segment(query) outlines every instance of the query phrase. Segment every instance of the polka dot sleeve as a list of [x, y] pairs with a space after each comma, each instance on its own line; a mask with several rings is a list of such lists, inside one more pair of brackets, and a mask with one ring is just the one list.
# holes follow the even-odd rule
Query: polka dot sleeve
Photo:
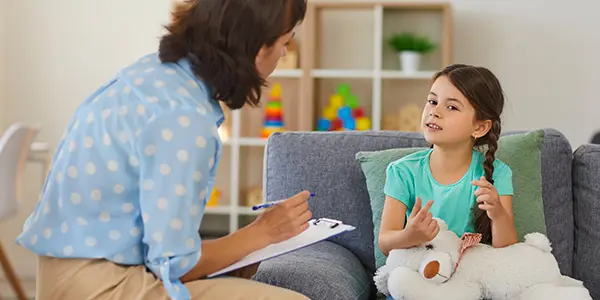
[[178, 279], [195, 266], [201, 254], [201, 241], [198, 231], [201, 224], [209, 177], [217, 151], [217, 139], [215, 135], [215, 122], [209, 117], [192, 110], [180, 110], [163, 113], [147, 125], [140, 135], [136, 146], [140, 164], [140, 205], [144, 227], [143, 232], [143, 242], [147, 247], [145, 263], [164, 283], [168, 290], [176, 294], [187, 291]]

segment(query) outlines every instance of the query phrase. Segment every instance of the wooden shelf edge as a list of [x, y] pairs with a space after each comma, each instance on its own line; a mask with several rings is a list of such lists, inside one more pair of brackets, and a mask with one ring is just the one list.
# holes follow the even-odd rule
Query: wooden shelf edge
[[249, 137], [242, 137], [235, 139], [233, 138], [223, 141], [223, 145], [227, 146], [231, 146], [235, 143], [240, 146], [255, 146], [259, 147], [266, 146], [267, 142], [267, 139], [261, 138], [255, 137], [257, 138]]
[[346, 70], [340, 69], [315, 69], [311, 71], [312, 78], [334, 78], [345, 79], [350, 78], [365, 79], [369, 79], [374, 78], [376, 72], [373, 70], [354, 70], [350, 69]]
[[385, 70], [382, 70], [381, 73], [381, 78], [386, 79], [431, 79], [435, 73], [437, 71], [420, 71], [412, 73], [408, 73], [403, 71]]
[[444, 1], [432, 2], [414, 1], [392, 1], [370, 0], [314, 0], [309, 4], [319, 9], [327, 8], [344, 9], [368, 9], [377, 6], [382, 6], [385, 8], [405, 9], [416, 10], [444, 10], [450, 7], [451, 3]]
[[240, 146], [266, 146], [267, 142], [267, 139], [261, 138], [240, 138], [239, 141]]
[[205, 207], [205, 214], [218, 215], [227, 215], [231, 214], [231, 208], [228, 206], [209, 206]]
[[298, 78], [302, 77], [303, 72], [302, 69], [277, 69], [268, 77], [271, 78]]

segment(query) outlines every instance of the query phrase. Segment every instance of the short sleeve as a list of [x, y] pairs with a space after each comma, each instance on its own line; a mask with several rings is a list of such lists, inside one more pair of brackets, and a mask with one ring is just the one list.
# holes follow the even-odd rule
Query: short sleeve
[[386, 169], [386, 179], [384, 187], [384, 192], [385, 194], [402, 202], [410, 209], [414, 204], [413, 177], [409, 169], [403, 163], [390, 163]]
[[513, 191], [512, 172], [511, 168], [507, 165], [502, 163], [495, 166], [493, 175], [494, 185], [498, 192], [499, 196], [508, 195], [513, 195]]
[[143, 222], [143, 242], [147, 247], [145, 264], [165, 285], [172, 295], [180, 295], [182, 299], [189, 298], [188, 292], [181, 283], [179, 279], [196, 265], [201, 255], [201, 240], [198, 232], [204, 211], [204, 201], [207, 191], [209, 176], [217, 151], [217, 139], [212, 132], [216, 124], [208, 117], [191, 110], [181, 110], [163, 113], [149, 123], [140, 135], [136, 145], [140, 164], [140, 205]]

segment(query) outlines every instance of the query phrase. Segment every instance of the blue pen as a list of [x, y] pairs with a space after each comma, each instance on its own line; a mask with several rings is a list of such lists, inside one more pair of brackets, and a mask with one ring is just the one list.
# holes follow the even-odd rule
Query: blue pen
[[[253, 211], [264, 209], [274, 206], [281, 203], [285, 201], [287, 201], [287, 199], [285, 200], [280, 200], [271, 202], [258, 205], [252, 207]], [[312, 192], [310, 195], [311, 198], [315, 196], [314, 192], [313, 194]]]

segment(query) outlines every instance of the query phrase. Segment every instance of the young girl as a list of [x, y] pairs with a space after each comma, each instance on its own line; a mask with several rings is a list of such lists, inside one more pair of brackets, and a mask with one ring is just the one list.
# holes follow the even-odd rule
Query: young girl
[[[440, 230], [433, 217], [437, 217], [445, 221], [450, 229], [460, 237], [466, 232], [477, 232], [482, 234], [482, 242], [498, 247], [503, 247], [516, 243], [518, 238], [513, 220], [512, 207], [512, 173], [510, 167], [494, 158], [501, 130], [500, 118], [504, 104], [503, 91], [497, 78], [486, 68], [458, 64], [449, 66], [435, 75], [422, 115], [422, 130], [427, 141], [433, 146], [429, 149], [417, 152], [391, 163], [387, 169], [387, 177], [384, 191], [386, 196], [379, 237], [380, 250], [387, 256], [392, 249], [413, 247], [431, 241]], [[484, 152], [478, 150], [479, 146], [486, 146]]]

